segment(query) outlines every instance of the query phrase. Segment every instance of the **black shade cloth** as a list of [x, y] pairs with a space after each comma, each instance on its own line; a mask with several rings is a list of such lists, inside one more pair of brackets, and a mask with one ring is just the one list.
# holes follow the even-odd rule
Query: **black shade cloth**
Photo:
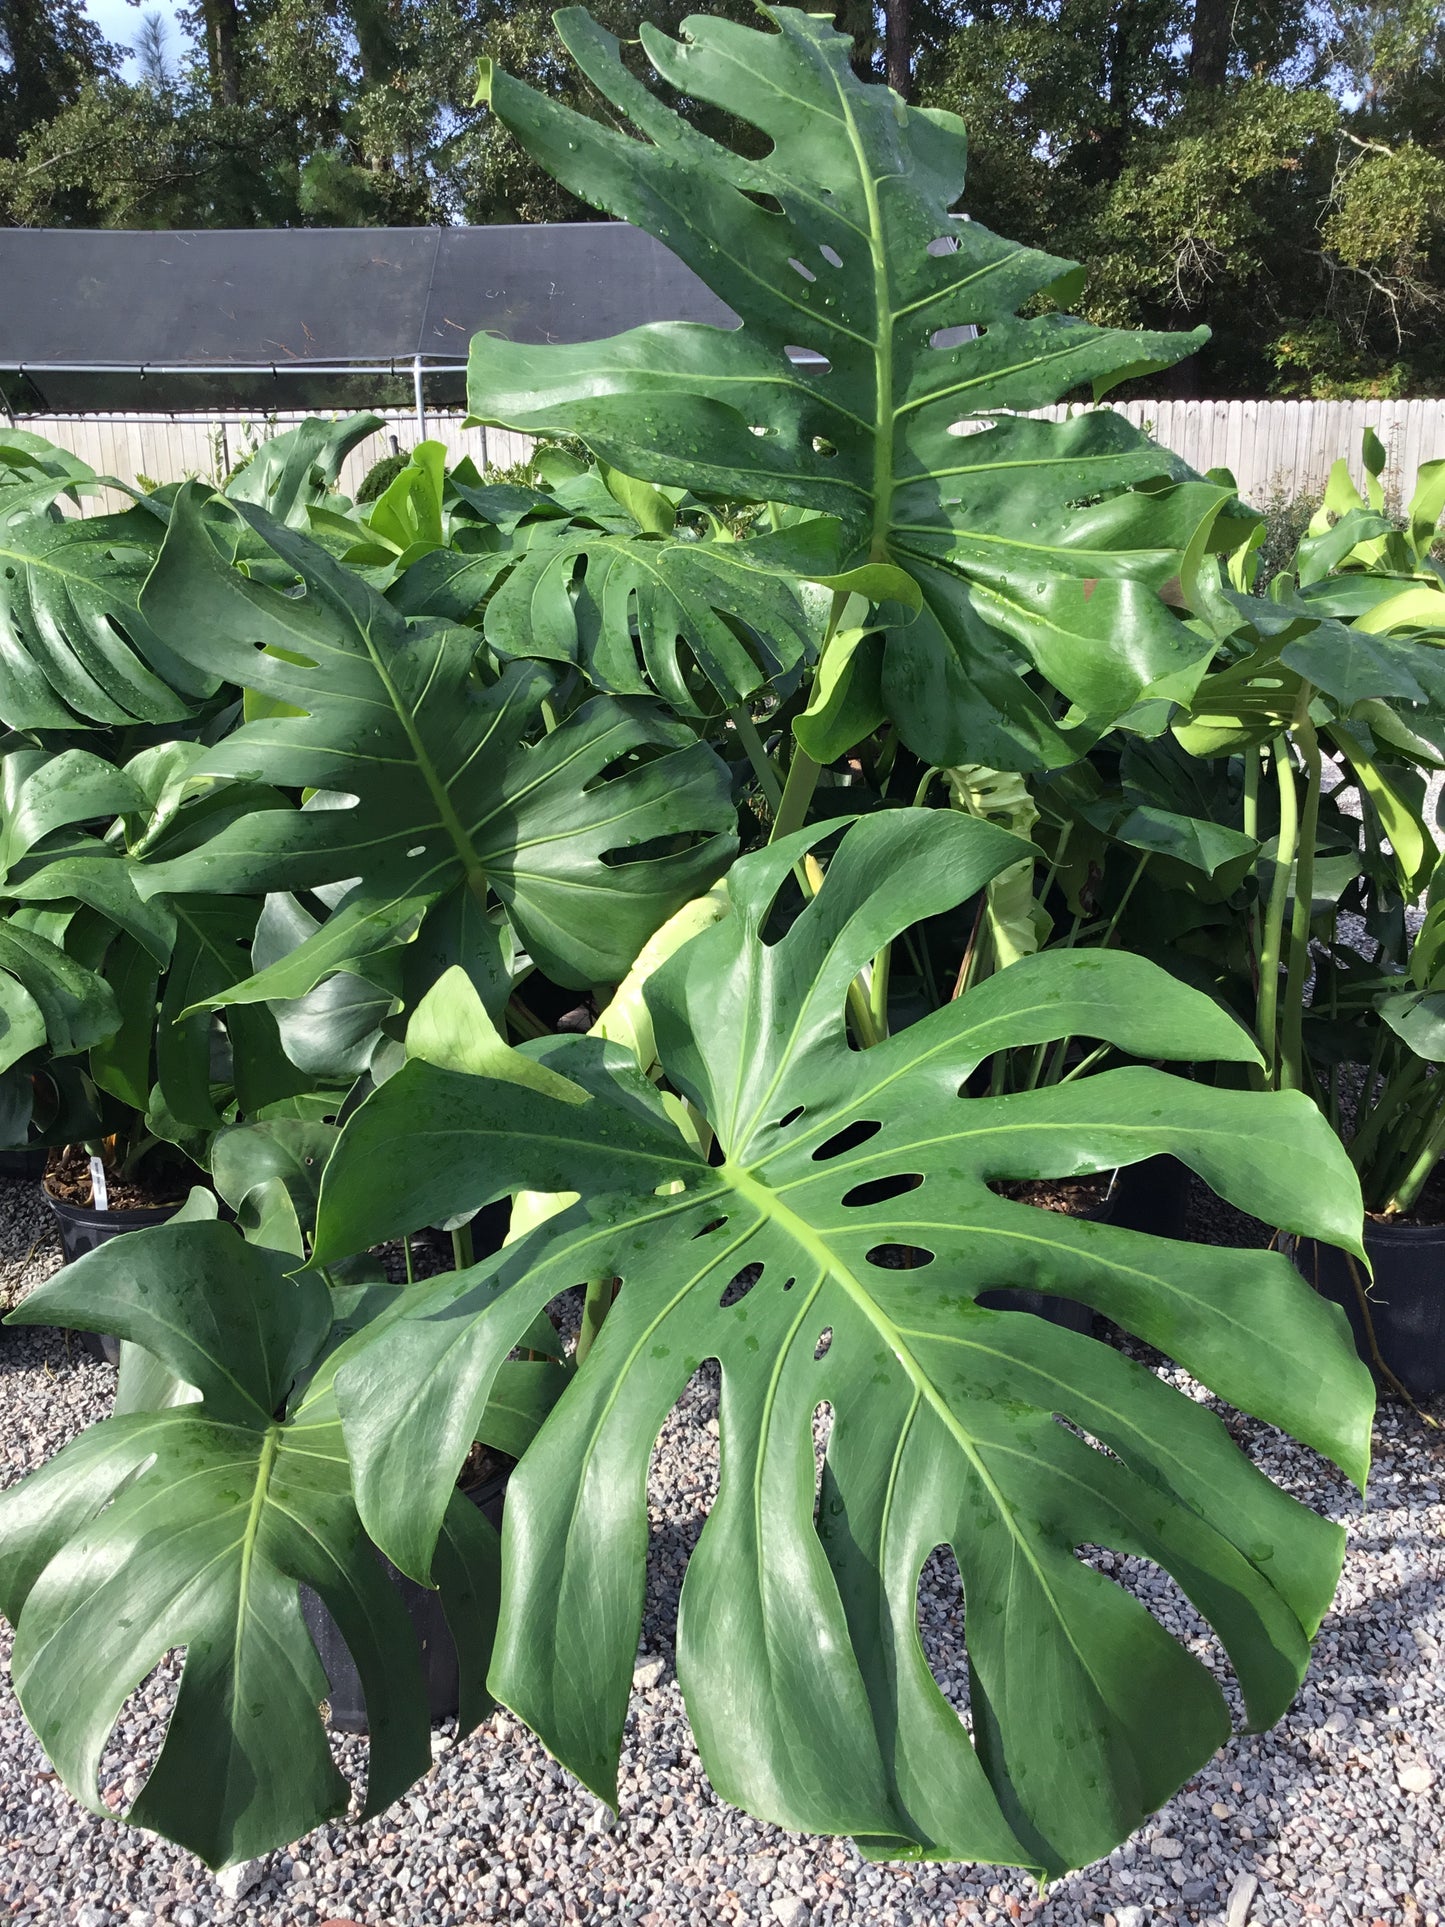
[[469, 228], [148, 231], [0, 229], [0, 392], [11, 414], [342, 408], [412, 404], [416, 356], [423, 357], [425, 399], [432, 406], [458, 407], [465, 401], [464, 362], [472, 335], [487, 331], [528, 343], [603, 338], [644, 322], [677, 319], [736, 326], [731, 312], [654, 237], [623, 223], [590, 223]]

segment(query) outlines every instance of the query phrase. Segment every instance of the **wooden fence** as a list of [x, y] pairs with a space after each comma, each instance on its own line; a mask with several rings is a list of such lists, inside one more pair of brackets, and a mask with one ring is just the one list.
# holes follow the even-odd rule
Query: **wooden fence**
[[[1366, 426], [1374, 429], [1388, 451], [1387, 490], [1394, 506], [1408, 499], [1421, 464], [1445, 457], [1445, 399], [1391, 402], [1235, 401], [1133, 401], [1119, 405], [1126, 417], [1199, 470], [1228, 467], [1246, 498], [1261, 509], [1273, 502], [1319, 495], [1334, 460], [1345, 456], [1358, 482], [1363, 477], [1359, 451]], [[157, 483], [197, 476], [219, 480], [248, 449], [303, 417], [291, 413], [260, 418], [104, 416], [26, 419], [24, 426], [75, 452], [99, 472], [133, 481], [142, 475]], [[428, 435], [445, 443], [453, 460], [469, 453], [479, 466], [508, 466], [525, 456], [528, 438], [497, 429], [464, 428], [461, 414], [431, 414], [427, 422]], [[341, 476], [341, 489], [353, 495], [367, 469], [395, 444], [406, 450], [418, 439], [413, 415], [387, 410], [387, 426], [358, 447], [347, 460]], [[1064, 405], [1038, 412], [1057, 420], [1069, 411]]]

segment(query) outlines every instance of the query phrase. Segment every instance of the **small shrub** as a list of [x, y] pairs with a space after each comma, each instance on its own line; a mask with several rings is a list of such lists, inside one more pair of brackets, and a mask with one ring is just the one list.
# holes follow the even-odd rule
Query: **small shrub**
[[1289, 568], [1297, 546], [1306, 533], [1310, 522], [1320, 506], [1321, 497], [1316, 494], [1291, 496], [1278, 486], [1264, 507], [1266, 535], [1259, 553], [1260, 567], [1255, 587], [1261, 592], [1274, 576]]
[[356, 498], [357, 504], [368, 504], [378, 499], [410, 462], [410, 450], [398, 450], [381, 458], [370, 467], [363, 479], [357, 492]]

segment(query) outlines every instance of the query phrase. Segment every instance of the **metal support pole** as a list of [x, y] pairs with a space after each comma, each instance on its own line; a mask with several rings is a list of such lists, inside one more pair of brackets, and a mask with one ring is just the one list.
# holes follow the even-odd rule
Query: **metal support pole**
[[423, 387], [423, 369], [421, 356], [417, 355], [413, 362], [413, 372], [415, 408], [419, 440], [425, 440], [427, 428]]

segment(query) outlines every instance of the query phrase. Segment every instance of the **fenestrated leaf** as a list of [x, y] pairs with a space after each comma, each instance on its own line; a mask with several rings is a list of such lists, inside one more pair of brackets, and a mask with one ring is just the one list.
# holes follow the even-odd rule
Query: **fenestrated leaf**
[[[401, 1602], [359, 1525], [328, 1373], [320, 1372], [286, 1417], [277, 1415], [331, 1329], [329, 1293], [315, 1274], [286, 1277], [286, 1258], [250, 1245], [226, 1225], [188, 1222], [132, 1234], [102, 1246], [37, 1290], [11, 1319], [116, 1331], [202, 1393], [201, 1403], [107, 1420], [83, 1433], [44, 1468], [0, 1497], [0, 1606], [17, 1627], [11, 1674], [24, 1711], [72, 1793], [104, 1816], [96, 1777], [106, 1739], [128, 1696], [171, 1648], [185, 1648], [185, 1667], [163, 1747], [128, 1817], [181, 1843], [215, 1867], [263, 1854], [346, 1810], [349, 1789], [333, 1762], [319, 1711], [328, 1683], [301, 1613], [298, 1581], [318, 1593], [340, 1626], [364, 1684], [371, 1741], [366, 1812], [380, 1812], [431, 1764], [417, 1645]], [[495, 1568], [495, 1537], [477, 1516], [449, 1523], [438, 1567], [446, 1605], [469, 1663], [466, 1702], [474, 1718], [480, 1706]]]
[[1384, 1022], [1401, 1038], [1416, 1056], [1433, 1063], [1445, 1063], [1445, 993], [1435, 991], [1401, 990], [1380, 995], [1375, 1006]]
[[37, 513], [0, 523], [0, 719], [13, 729], [72, 728], [77, 722], [107, 724], [176, 722], [217, 687], [216, 678], [197, 672], [167, 649], [138, 611], [138, 594], [160, 545], [165, 526], [153, 513], [140, 508], [77, 520]]
[[[690, 265], [743, 320], [736, 331], [680, 322], [649, 325], [598, 343], [533, 345], [479, 337], [472, 351], [468, 404], [477, 416], [531, 432], [579, 434], [607, 464], [706, 496], [795, 504], [841, 518], [844, 554], [956, 573], [980, 622], [1011, 638], [1050, 682], [1065, 667], [1065, 690], [1095, 734], [1132, 707], [1151, 684], [1173, 678], [1185, 694], [1204, 666], [1198, 646], [1152, 592], [1176, 575], [1231, 492], [1205, 483], [1114, 413], [1083, 413], [1061, 425], [1019, 417], [1086, 385], [1101, 391], [1143, 363], [1168, 366], [1204, 338], [1103, 330], [1058, 313], [1018, 314], [1071, 267], [952, 217], [965, 183], [965, 129], [951, 113], [907, 108], [889, 89], [861, 84], [850, 66], [852, 43], [826, 20], [785, 7], [769, 11], [770, 32], [696, 16], [677, 43], [643, 22], [646, 59], [668, 85], [751, 123], [767, 141], [763, 155], [748, 159], [702, 136], [625, 68], [617, 41], [576, 7], [556, 16], [566, 46], [625, 132], [486, 68], [482, 86], [490, 107], [538, 161], [584, 200], [647, 228]], [[912, 702], [923, 635], [905, 627], [895, 644], [916, 667], [890, 679], [904, 736], [920, 746], [938, 730], [938, 714]], [[997, 767], [1020, 767], [1026, 744], [1005, 705], [997, 727], [1012, 743], [1012, 763], [995, 743], [923, 751], [943, 763], [981, 757]], [[1180, 486], [1140, 495], [1130, 485], [1162, 478]]]
[[617, 535], [573, 527], [554, 540], [528, 546], [487, 606], [484, 629], [488, 641], [503, 654], [577, 662], [597, 688], [621, 695], [660, 694], [681, 714], [698, 714], [702, 691], [689, 687], [689, 657], [725, 706], [733, 707], [765, 682], [798, 664], [816, 638], [794, 579], [785, 567], [770, 564], [767, 542], [719, 543], [643, 534]]
[[[642, 1609], [648, 1456], [666, 1415], [703, 1358], [721, 1364], [721, 1489], [687, 1573], [678, 1630], [679, 1673], [703, 1759], [719, 1792], [776, 1823], [858, 1835], [869, 1851], [1010, 1862], [1054, 1871], [1099, 1857], [1198, 1768], [1229, 1731], [1225, 1704], [1208, 1674], [1130, 1597], [1075, 1557], [1079, 1544], [1106, 1545], [1165, 1567], [1221, 1634], [1256, 1724], [1278, 1717], [1297, 1686], [1339, 1570], [1342, 1534], [1272, 1487], [1232, 1446], [1216, 1418], [1110, 1348], [1020, 1312], [984, 1310], [979, 1293], [1021, 1287], [1078, 1298], [1172, 1355], [1221, 1395], [1364, 1475], [1371, 1390], [1340, 1318], [1278, 1253], [1203, 1248], [1064, 1217], [996, 1194], [995, 1181], [1098, 1171], [1170, 1151], [1245, 1210], [1359, 1251], [1359, 1191], [1337, 1139], [1302, 1096], [1228, 1091], [1133, 1067], [1001, 1099], [966, 1096], [969, 1076], [992, 1052], [1078, 1035], [1145, 1058], [1255, 1061], [1254, 1046], [1226, 1012], [1141, 959], [1114, 952], [1054, 951], [1019, 962], [867, 1052], [849, 1050], [842, 1012], [849, 981], [909, 921], [942, 912], [1019, 858], [1019, 838], [956, 814], [900, 809], [849, 830], [817, 896], [780, 939], [762, 941], [776, 894], [818, 829], [743, 860], [729, 876], [733, 914], [680, 949], [647, 986], [663, 1070], [713, 1128], [722, 1159], [709, 1163], [675, 1131], [653, 1087], [590, 1038], [527, 1047], [590, 1096], [585, 1105], [413, 1060], [355, 1113], [326, 1171], [317, 1236], [320, 1259], [520, 1186], [581, 1192], [582, 1201], [485, 1265], [416, 1286], [338, 1377], [362, 1516], [398, 1563], [423, 1572], [444, 1496], [510, 1348], [547, 1300], [583, 1279], [614, 1276], [621, 1287], [598, 1340], [524, 1459], [509, 1490], [503, 1617], [490, 1685], [589, 1786], [611, 1799]], [[962, 1574], [973, 1740], [930, 1678], [916, 1632], [918, 1574], [937, 1546], [951, 1546]], [[818, 1498], [812, 1421], [824, 1401], [834, 1414]]]
[[348, 452], [384, 425], [382, 417], [360, 412], [336, 421], [312, 417], [265, 441], [225, 486], [225, 495], [232, 501], [254, 504], [290, 528], [306, 529], [309, 509], [323, 504], [331, 493]]
[[[152, 619], [180, 650], [302, 713], [257, 720], [234, 732], [196, 767], [199, 773], [256, 775], [280, 786], [324, 791], [307, 810], [265, 812], [230, 824], [189, 855], [137, 869], [143, 894], [191, 890], [248, 893], [358, 882], [320, 929], [277, 963], [215, 1001], [300, 997], [321, 979], [411, 935], [427, 912], [457, 889], [500, 900], [531, 954], [562, 982], [614, 981], [665, 916], [705, 888], [735, 849], [726, 767], [691, 731], [649, 704], [594, 698], [539, 741], [541, 703], [553, 685], [542, 669], [518, 662], [489, 687], [475, 675], [476, 634], [436, 623], [409, 624], [388, 602], [310, 542], [251, 509], [237, 511], [193, 488], [178, 494], [166, 542], [144, 596]], [[305, 585], [293, 596], [243, 575], [215, 544], [235, 537], [237, 515]], [[676, 839], [671, 850], [647, 851], [661, 839]]]

